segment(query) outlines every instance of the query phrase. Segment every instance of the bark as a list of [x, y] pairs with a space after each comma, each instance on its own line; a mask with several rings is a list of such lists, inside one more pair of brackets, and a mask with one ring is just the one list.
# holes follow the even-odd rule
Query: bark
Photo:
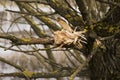
[[[81, 12], [82, 17], [81, 18], [80, 14], [70, 8], [69, 7], [68, 2], [67, 4], [65, 0], [46, 0], [46, 2], [51, 8], [55, 10], [55, 13], [64, 18], [68, 21], [68, 24], [66, 22], [67, 27], [72, 27], [73, 30], [67, 30], [71, 32], [70, 33], [65, 30], [61, 30], [61, 28], [56, 25], [44, 12], [35, 10], [30, 4], [32, 2], [28, 3], [23, 1], [20, 1], [22, 2], [16, 1], [16, 3], [19, 7], [21, 11], [19, 12], [22, 16], [28, 23], [39, 38], [19, 38], [12, 35], [5, 34], [1, 33], [0, 38], [9, 40], [12, 42], [13, 46], [23, 45], [40, 44], [45, 45], [45, 48], [50, 48], [49, 44], [54, 46], [55, 41], [54, 37], [51, 37], [46, 34], [37, 26], [34, 20], [30, 18], [30, 15], [36, 18], [46, 24], [49, 28], [51, 30], [58, 32], [62, 31], [66, 32], [68, 38], [72, 38], [73, 38], [71, 43], [69, 44], [65, 44], [68, 39], [64, 38], [67, 40], [60, 39], [63, 41], [58, 45], [56, 46], [62, 45], [62, 47], [67, 49], [68, 48], [74, 49], [78, 51], [83, 54], [86, 58], [80, 62], [80, 61], [79, 57], [75, 56], [76, 61], [77, 60], [81, 63], [79, 67], [71, 68], [72, 67], [63, 69], [64, 67], [60, 64], [57, 63], [51, 50], [50, 49], [46, 49], [47, 54], [49, 58], [42, 56], [48, 64], [52, 67], [53, 71], [52, 72], [44, 73], [36, 73], [24, 70], [19, 66], [14, 64], [7, 61], [2, 58], [0, 58], [0, 62], [1, 61], [21, 70], [23, 72], [0, 74], [0, 77], [5, 77], [7, 76], [12, 77], [10, 76], [17, 77], [15, 76], [22, 78], [26, 77], [26, 76], [30, 78], [52, 78], [65, 77], [72, 76], [68, 79], [72, 80], [77, 76], [84, 75], [87, 73], [82, 73], [81, 74], [83, 67], [89, 66], [89, 71], [87, 72], [88, 74], [90, 70], [90, 74], [91, 80], [119, 80], [120, 78], [119, 76], [120, 72], [120, 50], [119, 52], [120, 44], [120, 24], [119, 26], [120, 18], [120, 8], [118, 4], [105, 2], [103, 3], [106, 3], [110, 5], [110, 9], [106, 14], [100, 21], [93, 23], [92, 22], [92, 17], [89, 15], [93, 13], [87, 8], [88, 6], [87, 0], [75, 0], [80, 12]], [[74, 28], [77, 26], [81, 27], [87, 30], [86, 31], [85, 34], [84, 32], [82, 37], [81, 39]], [[79, 47], [75, 44], [72, 43], [76, 43], [78, 39], [80, 39], [82, 47], [83, 48], [77, 48]], [[74, 61], [73, 61], [69, 57], [70, 62], [73, 63], [73, 66], [76, 66]], [[74, 38], [73, 36], [71, 37], [70, 34], [77, 34], [77, 37]], [[87, 44], [84, 43], [82, 39], [86, 39]], [[58, 35], [56, 34], [57, 37], [56, 42], [59, 41]], [[66, 24], [61, 23], [63, 27]], [[97, 0], [97, 1], [102, 2], [101, 0]], [[68, 25], [72, 24], [72, 26]], [[89, 75], [86, 75], [86, 76], [90, 76]]]

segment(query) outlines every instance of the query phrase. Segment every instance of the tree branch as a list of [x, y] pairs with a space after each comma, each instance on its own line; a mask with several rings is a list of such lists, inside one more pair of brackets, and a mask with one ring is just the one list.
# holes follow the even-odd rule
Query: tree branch
[[53, 9], [62, 16], [66, 19], [67, 19], [69, 23], [70, 23], [74, 26], [83, 26], [84, 24], [84, 22], [81, 16], [78, 15], [78, 13], [73, 11], [66, 5], [64, 0], [62, 0], [61, 4], [59, 0], [46, 0]]
[[[31, 77], [29, 77], [34, 79], [39, 78], [52, 78], [65, 77], [70, 76], [71, 72], [67, 71], [53, 72], [46, 73], [42, 72], [41, 73], [33, 72], [28, 71], [28, 74], [31, 74]], [[23, 72], [16, 72], [12, 73], [0, 73], [0, 77], [14, 77], [25, 78], [25, 74], [24, 76]], [[88, 73], [90, 72], [86, 71], [81, 71], [83, 72], [79, 73], [79, 76], [89, 76]]]
[[54, 42], [53, 38], [17, 38], [17, 37], [6, 34], [2, 34], [4, 33], [0, 34], [0, 38], [11, 40], [14, 45], [24, 45], [37, 44], [53, 44]]
[[41, 4], [48, 5], [45, 1], [41, 1], [33, 0], [10, 0], [12, 1], [19, 2], [32, 3], [37, 3]]
[[0, 61], [10, 65], [17, 69], [21, 71], [22, 71], [26, 70], [22, 67], [9, 61], [1, 57], [0, 56]]
[[[36, 10], [31, 8], [27, 3], [22, 2], [18, 3], [20, 2], [16, 2], [19, 7], [24, 9], [28, 11], [26, 12], [28, 12], [32, 15], [35, 15], [35, 17], [43, 22], [50, 28], [54, 30], [60, 30], [60, 27], [59, 27], [54, 23], [46, 16], [38, 16], [44, 14], [43, 12], [37, 11]], [[39, 13], [39, 14], [36, 13], [40, 12]]]
[[109, 1], [99, 0], [95, 0], [101, 2], [101, 3], [110, 4], [111, 5], [120, 7], [120, 3]]
[[76, 4], [77, 4], [82, 15], [83, 19], [87, 24], [88, 25], [92, 24], [91, 23], [91, 21], [90, 18], [91, 20], [87, 7], [88, 7], [86, 1], [87, 0], [76, 0]]

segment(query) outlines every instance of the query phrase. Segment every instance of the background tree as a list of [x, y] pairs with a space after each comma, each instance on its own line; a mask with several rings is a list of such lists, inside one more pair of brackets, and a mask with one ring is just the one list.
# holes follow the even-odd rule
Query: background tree
[[[0, 56], [0, 61], [4, 63], [8, 64], [19, 70], [17, 72], [9, 73], [0, 73], [0, 77], [15, 77], [24, 78], [28, 80], [40, 78], [55, 78], [59, 80], [63, 80], [63, 77], [68, 77], [69, 80], [74, 80], [75, 76], [76, 77], [80, 78], [84, 76], [88, 77], [92, 80], [120, 80], [120, 49], [119, 51], [120, 45], [120, 0], [9, 0], [1, 1], [1, 5], [5, 5], [5, 2], [15, 5], [19, 9], [15, 10], [11, 10], [7, 8], [6, 11], [15, 16], [8, 21], [12, 24], [7, 28], [3, 27], [5, 19], [1, 18], [1, 28], [0, 39], [6, 39], [11, 41], [11, 43], [7, 43], [10, 41], [6, 41], [7, 46], [1, 44], [0, 47], [6, 50], [10, 50], [23, 53], [29, 57], [22, 57], [26, 58], [30, 57], [35, 58], [33, 62], [39, 64], [33, 69], [29, 68], [24, 65], [15, 63], [4, 58]], [[23, 30], [20, 28], [24, 25], [18, 25], [20, 24], [27, 24], [23, 26], [27, 28], [29, 23], [29, 29]], [[10, 32], [15, 30], [17, 27], [18, 32]], [[14, 24], [19, 24], [16, 26], [12, 25]], [[62, 54], [63, 56], [58, 59]], [[59, 49], [61, 52], [58, 53]], [[18, 37], [17, 33], [20, 35]], [[61, 61], [57, 61], [61, 59]], [[32, 60], [30, 63], [31, 64]]]

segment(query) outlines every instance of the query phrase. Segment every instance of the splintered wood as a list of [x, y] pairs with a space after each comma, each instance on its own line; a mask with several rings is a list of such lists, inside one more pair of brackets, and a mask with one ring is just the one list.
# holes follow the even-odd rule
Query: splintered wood
[[84, 34], [86, 31], [87, 30], [80, 31], [72, 30], [71, 28], [63, 19], [59, 18], [58, 18], [57, 22], [58, 20], [58, 22], [61, 26], [62, 27], [64, 28], [60, 31], [55, 31], [54, 34], [54, 44], [56, 45], [60, 45], [61, 48], [62, 46], [67, 45], [73, 44], [77, 47], [80, 48], [84, 47], [82, 45], [82, 43], [86, 43], [86, 39], [87, 40], [84, 35]]

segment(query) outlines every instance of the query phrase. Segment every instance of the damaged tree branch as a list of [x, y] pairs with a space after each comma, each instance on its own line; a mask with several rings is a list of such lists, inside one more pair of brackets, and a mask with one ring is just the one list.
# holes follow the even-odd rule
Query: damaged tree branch
[[6, 39], [12, 41], [12, 44], [17, 45], [24, 45], [37, 44], [53, 44], [54, 42], [53, 38], [18, 38], [14, 36], [6, 34], [0, 34], [0, 38]]

